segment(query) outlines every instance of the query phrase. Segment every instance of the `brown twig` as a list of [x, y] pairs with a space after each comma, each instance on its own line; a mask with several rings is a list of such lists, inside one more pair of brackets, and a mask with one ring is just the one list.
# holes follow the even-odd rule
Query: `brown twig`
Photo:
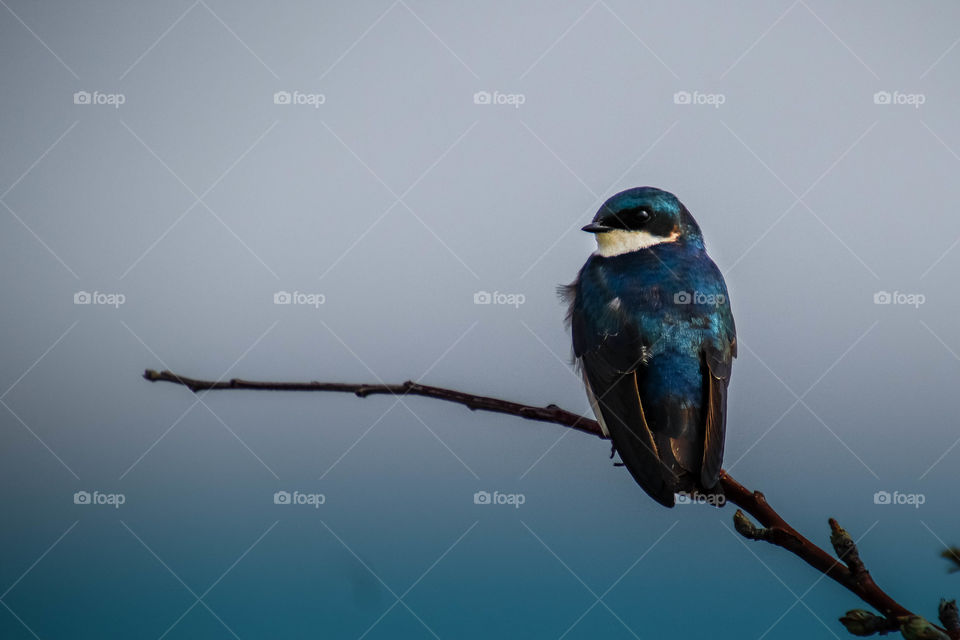
[[[831, 541], [840, 559], [836, 558], [804, 537], [786, 522], [768, 503], [762, 493], [749, 490], [724, 471], [719, 479], [727, 501], [735, 504], [755, 518], [763, 527], [754, 526], [744, 513], [738, 510], [734, 518], [735, 527], [740, 534], [749, 539], [766, 541], [793, 553], [814, 568], [832, 579], [878, 610], [885, 619], [885, 624], [879, 624], [875, 632], [897, 630], [904, 621], [918, 617], [894, 600], [875, 583], [860, 558], [853, 540], [833, 519], [828, 520], [832, 531]], [[232, 389], [289, 391], [320, 391], [352, 393], [359, 397], [381, 394], [400, 396], [415, 395], [461, 404], [471, 409], [500, 413], [532, 420], [557, 424], [606, 439], [595, 420], [564, 410], [554, 404], [539, 407], [407, 381], [401, 384], [373, 384], [314, 382], [269, 382], [234, 379], [226, 381], [212, 381], [190, 378], [167, 371], [159, 372], [147, 369], [143, 377], [150, 381], [165, 381], [185, 386], [193, 391]]]
[[414, 395], [432, 398], [460, 404], [472, 409], [518, 416], [526, 419], [557, 424], [603, 438], [602, 433], [596, 421], [562, 409], [552, 404], [541, 408], [490, 397], [471, 394], [449, 389], [420, 384], [409, 380], [400, 384], [368, 384], [315, 382], [268, 382], [244, 380], [236, 378], [225, 381], [215, 381], [201, 380], [178, 375], [168, 371], [158, 371], [147, 369], [144, 374], [144, 378], [151, 381], [165, 381], [183, 385], [195, 392], [209, 390], [237, 389], [285, 391], [319, 391], [352, 393], [362, 398], [372, 395]]

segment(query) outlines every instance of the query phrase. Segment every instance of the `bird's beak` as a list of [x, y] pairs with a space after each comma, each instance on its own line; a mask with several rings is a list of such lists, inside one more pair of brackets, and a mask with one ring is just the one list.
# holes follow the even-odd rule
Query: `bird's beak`
[[613, 228], [596, 222], [592, 222], [586, 225], [581, 230], [590, 233], [601, 233], [613, 230]]

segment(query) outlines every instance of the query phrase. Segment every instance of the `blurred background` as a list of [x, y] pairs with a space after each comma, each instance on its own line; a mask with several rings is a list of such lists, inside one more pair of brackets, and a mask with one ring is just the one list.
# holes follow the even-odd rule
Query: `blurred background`
[[845, 636], [837, 617], [862, 602], [780, 549], [743, 542], [732, 530], [733, 509], [694, 505], [660, 508], [608, 459], [609, 443], [561, 428], [423, 399], [322, 394], [217, 392], [194, 397], [186, 388], [142, 380], [145, 367], [203, 378], [425, 383], [587, 412], [555, 288], [573, 279], [594, 244], [580, 229], [608, 196], [630, 186], [653, 185], [675, 192], [697, 218], [729, 288], [741, 344], [732, 380], [725, 467], [818, 544], [828, 545], [827, 517], [834, 516], [853, 534], [877, 582], [905, 605], [933, 619], [938, 599], [960, 591], [939, 551], [960, 541], [957, 507], [958, 266], [960, 5], [946, 2], [626, 2], [377, 1], [349, 3], [183, 1], [153, 3], [1, 1], [0, 15], [0, 263], [1, 268], [0, 451], [0, 635], [4, 638], [627, 638], [692, 637], [803, 638]]

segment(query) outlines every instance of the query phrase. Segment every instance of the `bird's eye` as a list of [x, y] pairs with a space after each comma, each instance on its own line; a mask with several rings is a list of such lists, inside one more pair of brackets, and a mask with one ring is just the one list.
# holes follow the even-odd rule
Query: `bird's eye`
[[639, 209], [636, 214], [637, 219], [642, 222], [646, 222], [651, 216], [649, 210], [645, 209]]

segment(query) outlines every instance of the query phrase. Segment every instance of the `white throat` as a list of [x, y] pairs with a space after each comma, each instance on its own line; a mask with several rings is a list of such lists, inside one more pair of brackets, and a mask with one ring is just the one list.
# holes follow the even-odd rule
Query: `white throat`
[[595, 254], [605, 257], [611, 257], [644, 249], [660, 244], [674, 242], [679, 238], [679, 233], [675, 231], [668, 236], [656, 236], [644, 231], [633, 231], [617, 229], [596, 234], [598, 249]]

